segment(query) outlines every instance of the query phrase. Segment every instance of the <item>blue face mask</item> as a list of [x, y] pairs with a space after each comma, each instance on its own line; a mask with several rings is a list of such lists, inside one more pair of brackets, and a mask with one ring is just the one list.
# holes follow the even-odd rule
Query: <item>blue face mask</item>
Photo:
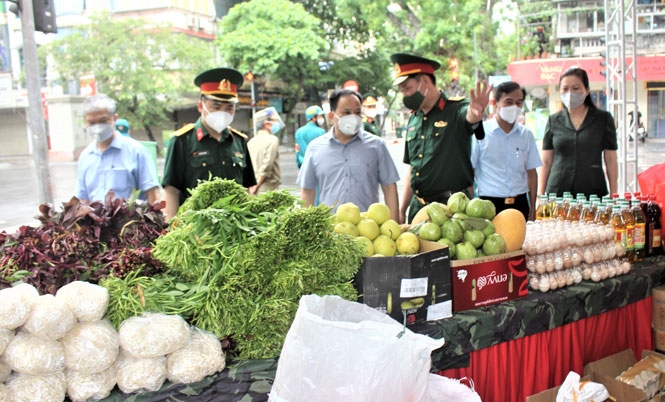
[[277, 122], [272, 122], [270, 129], [271, 133], [276, 135], [281, 129], [281, 125]]

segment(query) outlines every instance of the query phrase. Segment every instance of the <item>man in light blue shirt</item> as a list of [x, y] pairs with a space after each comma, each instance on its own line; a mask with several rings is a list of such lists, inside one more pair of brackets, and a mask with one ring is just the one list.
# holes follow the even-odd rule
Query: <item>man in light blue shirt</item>
[[153, 203], [159, 199], [159, 183], [152, 158], [148, 150], [141, 144], [131, 138], [116, 134], [115, 125], [117, 118], [115, 101], [106, 95], [98, 94], [85, 99], [83, 106], [85, 119], [86, 132], [94, 141], [85, 148], [78, 158], [78, 176], [76, 188], [76, 197], [81, 200], [94, 201], [104, 201], [108, 191], [113, 190], [117, 198], [129, 199], [133, 191], [137, 189], [141, 191], [139, 198]]
[[309, 144], [303, 165], [296, 182], [301, 188], [301, 197], [307, 205], [313, 205], [317, 186], [319, 190], [320, 203], [333, 207], [352, 201], [362, 211], [366, 211], [371, 204], [379, 201], [379, 186], [383, 192], [385, 204], [391, 209], [391, 219], [398, 220], [399, 209], [396, 183], [399, 179], [399, 175], [385, 143], [382, 139], [362, 130], [362, 98], [356, 91], [345, 89], [333, 92], [330, 97], [331, 111], [328, 118], [334, 125], [330, 131], [314, 140]]
[[542, 165], [533, 133], [529, 129], [516, 121], [522, 110], [526, 92], [518, 83], [510, 81], [502, 83], [495, 88], [494, 96], [496, 111], [495, 118], [483, 122], [485, 136], [482, 140], [474, 139], [472, 146], [471, 161], [480, 198], [492, 201], [496, 208], [497, 213], [505, 209], [512, 208], [520, 210], [527, 220], [534, 220], [538, 178], [536, 169]]

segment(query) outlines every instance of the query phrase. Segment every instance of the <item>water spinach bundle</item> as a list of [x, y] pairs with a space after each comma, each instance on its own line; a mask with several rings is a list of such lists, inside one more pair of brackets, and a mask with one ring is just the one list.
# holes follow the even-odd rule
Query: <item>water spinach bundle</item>
[[[114, 292], [122, 294], [126, 303], [108, 306], [110, 313], [116, 321], [137, 314], [140, 309], [178, 312], [192, 324], [215, 333], [227, 345], [231, 356], [246, 359], [265, 358], [278, 356], [302, 294], [334, 294], [353, 301], [358, 297], [352, 281], [361, 264], [365, 247], [353, 238], [333, 232], [329, 206], [302, 208], [295, 197], [285, 191], [274, 191], [254, 197], [245, 197], [246, 190], [232, 181], [214, 179], [196, 188], [191, 197], [199, 201], [183, 206], [167, 232], [156, 239], [153, 255], [165, 265], [168, 279], [146, 280], [133, 276], [125, 280], [134, 283], [108, 285], [113, 300]], [[143, 306], [135, 300], [144, 296]], [[163, 295], [174, 295], [181, 292], [171, 300]], [[210, 194], [197, 194], [201, 190]]]

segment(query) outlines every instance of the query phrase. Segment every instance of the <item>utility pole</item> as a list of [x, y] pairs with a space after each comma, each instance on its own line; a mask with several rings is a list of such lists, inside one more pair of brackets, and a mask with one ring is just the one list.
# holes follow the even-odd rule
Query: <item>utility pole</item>
[[53, 203], [49, 165], [48, 152], [40, 85], [39, 64], [35, 39], [35, 29], [33, 4], [31, 0], [20, 0], [20, 14], [22, 29], [24, 62], [26, 75], [26, 84], [28, 92], [28, 111], [27, 118], [31, 148], [35, 167], [40, 203]]

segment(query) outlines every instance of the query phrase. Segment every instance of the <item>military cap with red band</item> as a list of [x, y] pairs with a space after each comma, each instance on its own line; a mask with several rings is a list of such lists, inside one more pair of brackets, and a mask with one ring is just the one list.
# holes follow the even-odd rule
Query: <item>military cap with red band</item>
[[394, 64], [394, 78], [393, 85], [398, 85], [406, 80], [410, 76], [418, 74], [429, 74], [433, 75], [435, 70], [440, 69], [440, 63], [435, 61], [418, 56], [402, 53], [399, 53], [391, 55], [391, 60]]
[[238, 88], [242, 86], [243, 81], [243, 77], [241, 73], [234, 69], [228, 68], [216, 68], [204, 72], [200, 74], [195, 78], [194, 82], [200, 89], [201, 94], [205, 96], [206, 98], [223, 102], [229, 102], [236, 103], [238, 100]]
[[378, 102], [375, 94], [371, 93], [368, 93], [363, 95], [363, 99], [362, 104], [364, 106], [370, 106], [377, 105]]

